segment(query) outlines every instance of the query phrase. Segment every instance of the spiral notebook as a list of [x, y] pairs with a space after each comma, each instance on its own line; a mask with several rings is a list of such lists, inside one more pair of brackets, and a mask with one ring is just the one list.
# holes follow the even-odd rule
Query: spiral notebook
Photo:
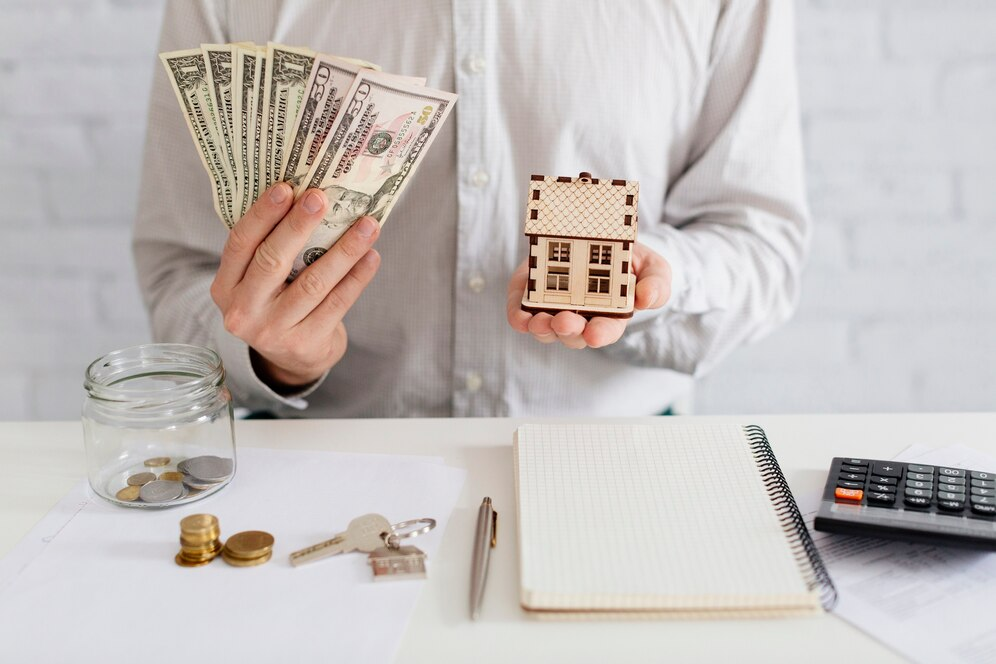
[[545, 617], [591, 615], [729, 617], [817, 612], [832, 605], [836, 593], [761, 427], [727, 424], [663, 423], [659, 424], [528, 424], [517, 428], [514, 449], [520, 555], [520, 600], [523, 607]]

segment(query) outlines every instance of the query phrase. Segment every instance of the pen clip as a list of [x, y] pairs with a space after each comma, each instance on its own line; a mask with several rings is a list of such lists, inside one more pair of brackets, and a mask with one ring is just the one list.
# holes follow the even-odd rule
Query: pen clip
[[497, 539], [497, 533], [498, 515], [497, 511], [492, 510], [492, 529], [490, 545], [492, 548], [496, 547]]

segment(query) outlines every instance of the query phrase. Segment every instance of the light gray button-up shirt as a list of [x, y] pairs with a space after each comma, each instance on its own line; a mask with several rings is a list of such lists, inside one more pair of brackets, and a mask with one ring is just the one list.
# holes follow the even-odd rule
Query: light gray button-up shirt
[[[255, 378], [246, 345], [226, 332], [208, 290], [228, 231], [213, 212], [209, 183], [163, 70], [157, 62], [133, 252], [156, 339], [205, 345], [219, 350], [228, 370], [228, 383], [239, 405], [282, 412], [327, 417], [586, 415], [655, 414], [689, 391], [693, 375], [707, 371], [737, 346], [761, 336], [791, 316], [809, 235], [798, 120], [791, 8], [789, 0], [629, 0], [421, 0], [414, 2], [328, 0], [169, 0], [159, 50], [190, 48], [206, 43], [267, 40], [366, 59], [393, 73], [426, 76], [428, 85], [459, 93], [456, 108], [390, 218], [376, 247], [383, 257], [380, 272], [346, 317], [349, 350], [319, 385], [291, 399], [278, 396]], [[669, 260], [674, 273], [673, 296], [665, 309], [638, 313], [619, 342], [605, 349], [571, 350], [517, 333], [507, 325], [505, 307], [508, 277], [528, 252], [522, 225], [530, 174], [577, 175], [640, 181], [639, 240]]]

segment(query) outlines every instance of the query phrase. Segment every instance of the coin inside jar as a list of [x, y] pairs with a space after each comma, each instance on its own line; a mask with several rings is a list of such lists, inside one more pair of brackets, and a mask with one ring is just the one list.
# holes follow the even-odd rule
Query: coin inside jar
[[173, 471], [166, 471], [159, 475], [158, 479], [162, 480], [182, 482], [184, 476], [181, 472]]
[[234, 468], [233, 459], [207, 455], [187, 459], [183, 464], [182, 472], [201, 482], [220, 482], [231, 476]]
[[130, 486], [142, 486], [157, 479], [157, 477], [154, 473], [148, 472], [142, 472], [129, 476], [126, 483]]
[[183, 484], [179, 482], [158, 479], [145, 484], [141, 487], [140, 496], [143, 501], [153, 503], [159, 503], [166, 502], [177, 499], [183, 494]]
[[139, 498], [140, 490], [140, 486], [130, 485], [123, 488], [116, 493], [116, 497], [118, 500], [131, 502], [136, 500]]
[[144, 466], [149, 467], [163, 467], [169, 465], [171, 458], [169, 457], [155, 457], [144, 460]]

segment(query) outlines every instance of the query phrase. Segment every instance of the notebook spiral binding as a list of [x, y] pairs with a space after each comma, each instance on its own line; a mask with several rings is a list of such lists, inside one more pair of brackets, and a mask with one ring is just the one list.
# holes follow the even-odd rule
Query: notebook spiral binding
[[762, 428], [756, 425], [746, 425], [744, 429], [753, 456], [761, 473], [765, 488], [771, 499], [784, 529], [789, 533], [792, 540], [791, 547], [794, 555], [805, 575], [810, 589], [818, 588], [822, 606], [829, 612], [837, 602], [837, 592], [833, 583], [807, 528], [786, 480]]

